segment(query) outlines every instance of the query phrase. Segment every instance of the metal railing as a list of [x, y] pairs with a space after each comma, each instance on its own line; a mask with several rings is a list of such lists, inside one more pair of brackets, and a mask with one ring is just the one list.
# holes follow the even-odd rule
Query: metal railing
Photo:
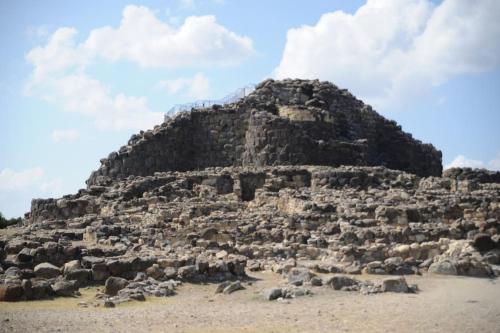
[[172, 107], [166, 112], [164, 117], [166, 122], [169, 118], [180, 112], [189, 111], [194, 108], [194, 109], [201, 108], [209, 108], [215, 105], [224, 105], [234, 103], [238, 101], [247, 96], [255, 90], [255, 85], [251, 84], [244, 87], [240, 88], [233, 92], [220, 99], [214, 100], [206, 99], [208, 100], [200, 100], [190, 103], [181, 104], [177, 104]]

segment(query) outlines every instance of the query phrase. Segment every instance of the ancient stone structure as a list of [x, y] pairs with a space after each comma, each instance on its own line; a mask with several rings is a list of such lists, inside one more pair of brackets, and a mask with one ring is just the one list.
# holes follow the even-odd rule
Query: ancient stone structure
[[104, 292], [96, 296], [96, 303], [109, 308], [122, 301], [141, 301], [150, 296], [173, 296], [179, 283], [199, 282], [220, 283], [214, 291], [226, 295], [244, 288], [248, 273], [267, 269], [283, 275], [285, 285], [262, 292], [265, 299], [297, 297], [326, 288], [364, 293], [417, 291], [402, 278], [391, 276], [379, 282], [356, 279], [349, 275], [364, 273], [376, 275], [441, 274], [492, 277], [500, 275], [500, 172], [454, 168], [441, 174], [441, 155], [432, 146], [419, 143], [350, 95], [328, 83], [313, 81], [265, 81], [253, 94], [236, 104], [183, 114], [151, 131], [132, 137], [128, 145], [109, 156], [89, 179], [87, 188], [58, 199], [34, 199], [23, 225], [0, 233], [0, 302], [77, 295], [79, 287], [94, 284], [104, 285]]
[[87, 181], [88, 185], [102, 184], [114, 179], [123, 179], [131, 175], [151, 175], [155, 172], [176, 170], [181, 171], [195, 170], [218, 166], [313, 165], [364, 165], [373, 166], [378, 165], [409, 172], [422, 176], [440, 176], [442, 171], [441, 153], [431, 145], [423, 144], [405, 132], [395, 122], [387, 120], [348, 92], [326, 82], [300, 80], [268, 81], [259, 84], [253, 93], [236, 103], [205, 109], [197, 109], [180, 115], [150, 130], [133, 136], [127, 144], [101, 161], [102, 165]]

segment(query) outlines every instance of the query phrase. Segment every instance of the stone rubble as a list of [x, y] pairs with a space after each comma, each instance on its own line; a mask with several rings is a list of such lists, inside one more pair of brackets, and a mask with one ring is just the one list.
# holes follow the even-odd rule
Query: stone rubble
[[[155, 129], [133, 137], [127, 146], [103, 161], [100, 169], [91, 175], [87, 188], [58, 199], [35, 199], [22, 227], [8, 229], [8, 233], [0, 232], [0, 301], [32, 300], [61, 296], [77, 296], [79, 288], [95, 285], [104, 286], [104, 293], [96, 295], [102, 306], [111, 307], [123, 301], [172, 296], [180, 283], [214, 283], [218, 292], [227, 295], [242, 288], [248, 272], [271, 271], [282, 275], [287, 285], [263, 292], [265, 299], [283, 299], [311, 294], [312, 288], [329, 288], [370, 293], [387, 291], [412, 292], [417, 289], [398, 276], [427, 273], [490, 277], [498, 276], [500, 260], [500, 174], [484, 170], [450, 169], [441, 174], [441, 156], [433, 147], [419, 143], [346, 92], [330, 84], [317, 81], [264, 81], [252, 95], [234, 105], [184, 114]], [[351, 275], [362, 274], [389, 275], [389, 279], [373, 282], [355, 279]], [[317, 140], [317, 146], [304, 143], [305, 138]], [[207, 146], [200, 146], [192, 140], [204, 140]], [[215, 135], [222, 139], [218, 144], [211, 141]], [[334, 275], [324, 280], [322, 274]]]
[[[212, 168], [201, 171], [158, 173], [152, 176], [131, 178], [96, 190], [91, 189], [53, 201], [52, 215], [58, 207], [57, 202], [93, 202], [100, 214], [60, 211], [57, 220], [33, 220], [14, 235], [2, 238], [2, 268], [0, 294], [4, 300], [34, 299], [73, 295], [81, 287], [94, 284], [107, 285], [113, 279], [128, 281], [130, 286], [119, 297], [126, 299], [141, 299], [145, 296], [171, 296], [176, 287], [161, 288], [160, 284], [170, 281], [199, 282], [217, 282], [246, 279], [246, 271], [270, 270], [283, 275], [291, 286], [311, 285], [316, 273], [398, 275], [420, 274], [424, 272], [482, 277], [494, 277], [496, 265], [500, 264], [499, 232], [500, 205], [499, 201], [500, 183], [476, 183], [476, 189], [469, 191], [455, 185], [456, 179], [430, 177], [425, 178], [381, 167], [278, 166], [257, 168], [240, 167]], [[265, 180], [255, 187], [242, 188], [241, 175], [249, 179], [252, 175]], [[242, 193], [252, 191], [253, 200], [243, 200]], [[115, 292], [108, 291], [108, 297], [116, 297]], [[315, 279], [315, 284], [331, 284]], [[35, 210], [32, 214], [44, 214]]]

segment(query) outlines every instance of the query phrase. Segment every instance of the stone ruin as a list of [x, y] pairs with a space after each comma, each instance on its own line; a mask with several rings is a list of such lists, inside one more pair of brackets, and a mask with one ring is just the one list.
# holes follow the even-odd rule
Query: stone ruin
[[101, 167], [91, 175], [87, 182], [88, 186], [103, 184], [131, 176], [148, 176], [155, 172], [200, 170], [209, 167], [299, 165], [319, 165], [338, 166], [343, 165], [380, 166], [409, 172], [422, 176], [440, 176], [442, 171], [441, 153], [432, 146], [414, 139], [393, 121], [387, 120], [348, 92], [327, 82], [296, 80], [275, 81], [267, 80], [257, 86], [254, 92], [236, 103], [221, 106], [215, 105], [209, 109], [194, 109], [190, 112], [182, 114], [152, 130], [132, 136], [127, 144], [101, 161]]
[[[104, 285], [104, 291], [96, 296], [96, 303], [106, 306], [129, 300], [143, 300], [149, 296], [172, 296], [180, 283], [220, 283], [215, 291], [228, 294], [242, 288], [253, 271], [269, 270], [285, 276], [283, 286], [264, 291], [264, 298], [295, 297], [329, 288], [366, 293], [390, 291], [413, 292], [417, 289], [398, 276], [428, 273], [489, 277], [499, 275], [500, 173], [485, 170], [453, 169], [442, 172], [441, 153], [431, 145], [422, 144], [345, 91], [327, 82], [295, 80], [275, 81], [269, 80], [260, 84], [253, 93], [236, 103], [183, 113], [151, 130], [132, 136], [127, 145], [109, 155], [87, 181], [87, 188], [58, 199], [35, 199], [22, 227], [10, 228], [7, 233], [0, 232], [0, 300], [9, 301], [78, 295], [78, 288], [90, 285]], [[379, 283], [355, 279], [353, 275], [360, 273], [390, 276]]]

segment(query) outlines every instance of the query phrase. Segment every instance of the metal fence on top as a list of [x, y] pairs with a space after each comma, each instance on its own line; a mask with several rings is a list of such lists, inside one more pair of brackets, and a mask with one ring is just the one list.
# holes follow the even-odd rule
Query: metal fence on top
[[179, 104], [175, 105], [171, 108], [165, 113], [165, 121], [169, 118], [180, 112], [186, 111], [190, 111], [191, 109], [204, 108], [209, 108], [215, 105], [222, 105], [234, 103], [247, 96], [255, 90], [255, 85], [248, 85], [238, 89], [232, 93], [227, 95], [223, 98], [214, 100], [209, 99], [205, 100], [199, 100], [191, 103]]

